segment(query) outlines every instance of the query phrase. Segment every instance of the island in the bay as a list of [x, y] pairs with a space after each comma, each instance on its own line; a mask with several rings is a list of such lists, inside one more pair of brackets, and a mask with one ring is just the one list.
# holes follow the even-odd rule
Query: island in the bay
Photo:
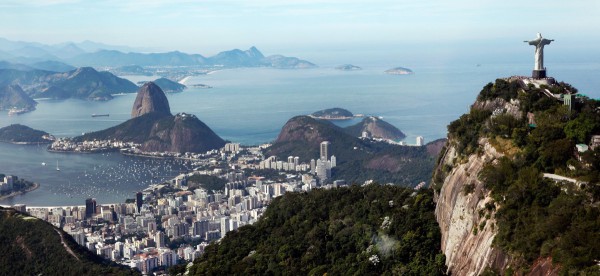
[[308, 116], [318, 119], [329, 120], [345, 120], [354, 118], [355, 116], [353, 113], [345, 109], [335, 107], [337, 108], [331, 108], [318, 111], [314, 112]]
[[414, 73], [411, 69], [403, 67], [394, 67], [396, 68], [389, 69], [385, 71], [386, 74], [395, 75], [403, 75], [414, 74]]
[[362, 68], [361, 67], [350, 64], [346, 64], [342, 65], [335, 67], [336, 70], [345, 71], [355, 71], [362, 70]]
[[16, 144], [44, 144], [51, 143], [55, 141], [55, 137], [44, 131], [33, 129], [27, 126], [22, 125], [18, 124], [14, 124], [1, 128], [0, 129], [0, 142], [4, 142]]

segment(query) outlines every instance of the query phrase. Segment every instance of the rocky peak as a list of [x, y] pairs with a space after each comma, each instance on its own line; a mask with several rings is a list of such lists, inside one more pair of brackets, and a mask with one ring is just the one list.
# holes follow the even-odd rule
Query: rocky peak
[[264, 55], [254, 46], [253, 46], [247, 50], [246, 53], [249, 57], [260, 59], [264, 58]]
[[138, 117], [151, 112], [161, 113], [167, 115], [171, 115], [170, 109], [169, 105], [168, 100], [161, 88], [153, 82], [148, 82], [142, 86], [139, 90], [133, 106], [131, 114], [132, 118]]

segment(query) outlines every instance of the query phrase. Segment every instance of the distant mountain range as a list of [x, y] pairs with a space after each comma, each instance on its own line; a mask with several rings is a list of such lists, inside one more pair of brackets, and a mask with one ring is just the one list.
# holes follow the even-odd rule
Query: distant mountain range
[[158, 53], [140, 53], [131, 48], [119, 46], [113, 46], [87, 41], [80, 43], [68, 43], [49, 45], [33, 42], [11, 41], [0, 37], [0, 59], [14, 63], [30, 66], [38, 62], [55, 61], [66, 63], [78, 66], [111, 67], [136, 65], [141, 66], [203, 66], [212, 67], [216, 66], [223, 67], [268, 67], [288, 69], [312, 68], [317, 66], [310, 62], [293, 57], [288, 57], [280, 55], [264, 56], [255, 46], [245, 51], [237, 49], [221, 52], [214, 56], [208, 57], [198, 54], [189, 54], [177, 51]]

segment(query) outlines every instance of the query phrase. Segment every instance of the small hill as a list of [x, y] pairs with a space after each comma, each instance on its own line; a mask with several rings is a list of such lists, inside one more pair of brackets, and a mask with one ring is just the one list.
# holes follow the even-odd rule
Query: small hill
[[6, 127], [0, 128], [0, 142], [19, 143], [51, 143], [53, 140], [47, 132], [36, 130], [26, 126], [18, 124], [13, 124]]
[[383, 120], [373, 116], [370, 116], [365, 118], [359, 123], [355, 125], [351, 126], [345, 128], [346, 132], [356, 137], [361, 137], [364, 131], [368, 133], [369, 137], [393, 140], [400, 140], [405, 138], [406, 136], [403, 132], [394, 126], [388, 123]]
[[166, 78], [159, 78], [154, 81], [154, 83], [160, 87], [164, 92], [172, 92], [170, 93], [177, 92], [181, 92], [188, 87], [184, 85]]
[[18, 212], [14, 210], [0, 207], [0, 242], [2, 246], [2, 254], [0, 254], [0, 275], [139, 275], [140, 273], [129, 268], [106, 260], [94, 254], [76, 243], [70, 235], [42, 220]]
[[322, 110], [312, 113], [310, 116], [315, 118], [327, 120], [341, 120], [350, 119], [354, 117], [354, 115], [349, 111], [345, 109], [341, 108], [331, 108], [329, 109]]
[[89, 133], [73, 138], [76, 141], [95, 140], [107, 140], [111, 139], [142, 144], [141, 150], [148, 152], [202, 152], [223, 147], [225, 142], [206, 125], [195, 116], [190, 114], [181, 113], [174, 116], [155, 112], [151, 112], [131, 119], [116, 126], [103, 130]]
[[361, 67], [350, 64], [346, 64], [342, 65], [335, 67], [336, 70], [347, 71], [355, 71], [362, 70], [362, 68]]
[[318, 66], [308, 61], [304, 60], [294, 57], [287, 57], [280, 55], [273, 55], [271, 56], [265, 57], [263, 61], [267, 66], [280, 69], [308, 69], [317, 67]]
[[189, 275], [393, 275], [445, 275], [444, 256], [440, 251], [440, 233], [433, 214], [433, 192], [424, 190], [417, 193], [411, 189], [373, 184], [365, 187], [355, 187], [326, 190], [313, 190], [307, 193], [288, 193], [273, 200], [256, 224], [244, 226], [227, 234], [220, 242], [210, 244], [203, 255], [196, 259], [189, 271]]
[[5, 86], [0, 86], [0, 110], [7, 110], [11, 108], [14, 108], [30, 110], [34, 110], [37, 102], [32, 99], [22, 90], [20, 86], [16, 85], [7, 85]]
[[168, 99], [161, 88], [153, 82], [148, 82], [141, 87], [138, 91], [137, 96], [134, 102], [131, 114], [132, 118], [133, 118], [149, 113], [154, 112], [169, 115], [171, 115]]
[[414, 72], [410, 69], [402, 67], [394, 67], [396, 68], [389, 69], [385, 71], [386, 74], [397, 75], [402, 75], [413, 74]]
[[110, 128], [95, 132], [87, 133], [82, 136], [72, 138], [76, 141], [95, 140], [106, 140], [113, 139], [141, 144], [141, 150], [148, 152], [202, 152], [223, 147], [226, 142], [195, 116], [190, 114], [182, 113], [175, 115], [171, 115], [168, 101], [163, 91], [154, 82], [149, 82], [139, 89], [132, 111], [132, 119]]
[[108, 72], [99, 72], [90, 67], [82, 67], [77, 69], [61, 73], [35, 69], [35, 70], [24, 71], [9, 69], [0, 69], [0, 85], [10, 85], [15, 84], [20, 86], [27, 95], [34, 98], [50, 98], [59, 99], [74, 98], [92, 100], [108, 100], [112, 98], [112, 94], [135, 92], [138, 87], [130, 81], [120, 78]]
[[329, 122], [312, 118], [308, 116], [298, 116], [289, 120], [283, 127], [276, 140], [266, 153], [267, 156], [278, 156], [281, 160], [291, 156], [298, 156], [302, 162], [307, 162], [311, 159], [317, 159], [319, 155], [319, 144], [323, 141], [331, 141], [329, 152], [337, 157], [337, 166], [332, 172], [332, 177], [358, 183], [371, 179], [384, 183], [392, 183], [410, 186], [414, 186], [422, 181], [429, 182], [436, 155], [429, 155], [426, 147], [414, 147], [393, 145], [386, 143], [363, 140], [346, 133], [345, 130]]
[[[54, 85], [66, 93], [54, 95], [55, 98], [76, 98], [98, 100], [107, 100], [112, 98], [111, 94], [122, 93], [130, 93], [137, 90], [137, 86], [131, 82], [127, 80], [119, 78], [108, 72], [99, 72], [90, 67], [82, 67], [75, 70], [67, 72], [67, 77], [55, 83]], [[35, 95], [37, 97], [48, 97], [43, 92]]]

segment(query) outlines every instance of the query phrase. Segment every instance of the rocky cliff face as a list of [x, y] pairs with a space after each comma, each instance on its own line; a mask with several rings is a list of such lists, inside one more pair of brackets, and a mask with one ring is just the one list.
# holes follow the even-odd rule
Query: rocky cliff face
[[141, 116], [145, 114], [153, 112], [170, 115], [171, 114], [169, 105], [168, 100], [163, 92], [159, 86], [152, 82], [148, 82], [142, 86], [139, 90], [133, 106], [131, 116], [133, 118]]
[[479, 211], [485, 209], [486, 203], [490, 202], [489, 192], [485, 189], [483, 183], [479, 180], [478, 176], [484, 165], [502, 156], [489, 143], [486, 139], [480, 139], [479, 144], [483, 150], [481, 155], [473, 154], [461, 160], [451, 139], [447, 148], [442, 154], [436, 173], [441, 174], [444, 169], [449, 170], [443, 181], [442, 187], [436, 198], [437, 203], [435, 212], [442, 234], [442, 250], [446, 256], [446, 264], [453, 275], [479, 275], [488, 267], [494, 268], [503, 271], [511, 260], [506, 253], [491, 246], [495, 235], [494, 227], [495, 223], [492, 215], [488, 220]]

